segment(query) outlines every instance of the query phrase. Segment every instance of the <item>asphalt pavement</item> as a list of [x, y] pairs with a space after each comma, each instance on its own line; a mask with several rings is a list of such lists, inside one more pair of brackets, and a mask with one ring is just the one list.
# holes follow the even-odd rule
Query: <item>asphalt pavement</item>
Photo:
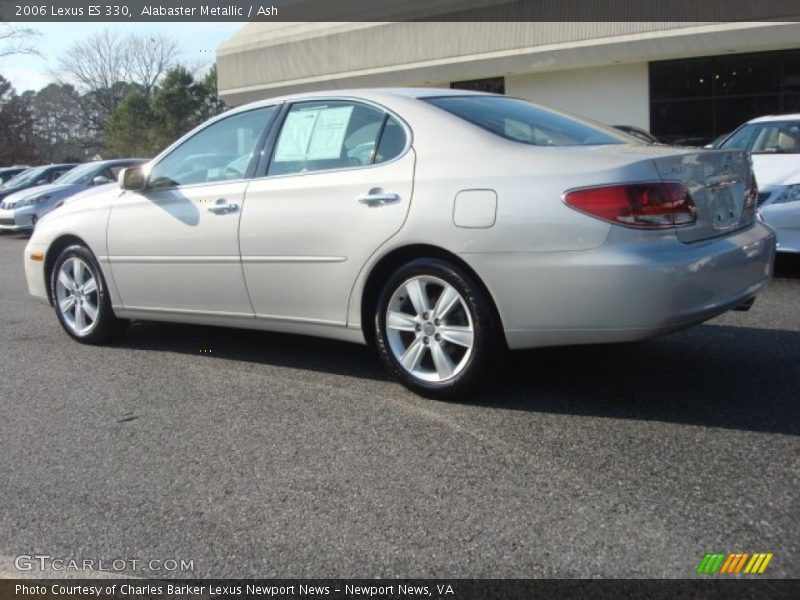
[[66, 559], [192, 560], [192, 571], [154, 572], [138, 565], [125, 573], [141, 576], [224, 577], [691, 577], [706, 552], [774, 552], [764, 577], [800, 577], [800, 261], [781, 260], [777, 277], [748, 313], [728, 313], [702, 326], [657, 340], [625, 345], [551, 349], [512, 353], [497, 385], [474, 400], [446, 403], [419, 398], [388, 378], [376, 355], [366, 347], [304, 337], [193, 326], [134, 323], [120, 343], [102, 348], [77, 345], [62, 332], [51, 309], [28, 298], [21, 264], [25, 235], [0, 234], [0, 574], [15, 576], [14, 557], [37, 554]]

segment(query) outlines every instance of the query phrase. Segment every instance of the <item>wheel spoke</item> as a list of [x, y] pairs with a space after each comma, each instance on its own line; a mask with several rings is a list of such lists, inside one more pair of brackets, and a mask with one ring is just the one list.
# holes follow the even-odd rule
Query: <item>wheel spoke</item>
[[409, 371], [412, 372], [417, 369], [422, 360], [426, 347], [423, 343], [421, 338], [417, 338], [408, 347], [400, 359], [401, 364]]
[[414, 279], [406, 283], [405, 288], [409, 298], [417, 314], [417, 316], [422, 317], [424, 313], [429, 312], [428, 301], [424, 285], [419, 279]]
[[63, 268], [59, 271], [58, 279], [61, 284], [68, 290], [72, 290], [74, 287], [74, 280], [72, 280], [67, 271], [67, 270]]
[[437, 373], [442, 380], [446, 379], [452, 376], [454, 368], [454, 365], [451, 359], [440, 344], [434, 343], [431, 347], [431, 351], [433, 360]]
[[438, 300], [434, 309], [434, 317], [440, 319], [444, 319], [446, 316], [460, 300], [460, 296], [453, 286], [447, 285], [443, 290]]
[[83, 291], [84, 295], [87, 295], [96, 291], [97, 289], [97, 285], [96, 281], [94, 277], [90, 277], [87, 282], [83, 286]]
[[71, 309], [72, 309], [75, 304], [75, 297], [71, 295], [67, 296], [59, 302], [59, 307], [62, 314], [64, 314]]
[[93, 322], [96, 320], [98, 312], [98, 308], [90, 303], [84, 299], [82, 307], [84, 312], [91, 320]]
[[441, 326], [438, 330], [442, 338], [442, 339], [454, 344], [468, 348], [472, 348], [474, 336], [470, 327], [464, 326]]
[[416, 329], [417, 321], [411, 316], [401, 312], [395, 311], [389, 311], [387, 318], [387, 328], [402, 331], [409, 331], [414, 332]]
[[84, 268], [83, 262], [77, 259], [73, 259], [73, 279], [77, 287], [83, 286]]
[[80, 305], [76, 305], [75, 312], [75, 328], [76, 332], [81, 332], [86, 326], [85, 314], [82, 307]]

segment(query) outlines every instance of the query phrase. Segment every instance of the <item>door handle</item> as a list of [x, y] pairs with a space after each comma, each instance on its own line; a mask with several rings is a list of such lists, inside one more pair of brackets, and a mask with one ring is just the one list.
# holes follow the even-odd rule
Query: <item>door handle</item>
[[373, 188], [366, 194], [358, 197], [358, 201], [369, 206], [379, 206], [396, 202], [399, 202], [401, 198], [398, 194], [390, 192], [385, 192], [380, 188]]
[[237, 203], [229, 203], [225, 198], [221, 198], [216, 201], [216, 203], [208, 208], [209, 211], [215, 214], [225, 214], [237, 211], [239, 207]]

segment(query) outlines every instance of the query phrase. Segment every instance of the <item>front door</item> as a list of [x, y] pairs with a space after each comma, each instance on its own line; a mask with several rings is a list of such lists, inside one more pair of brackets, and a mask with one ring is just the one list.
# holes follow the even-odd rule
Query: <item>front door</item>
[[264, 107], [217, 120], [156, 161], [149, 174], [147, 189], [141, 193], [125, 192], [113, 204], [108, 227], [108, 251], [113, 277], [125, 308], [131, 310], [224, 316], [254, 316], [244, 280], [239, 256], [238, 231], [253, 152], [275, 112], [275, 107]]

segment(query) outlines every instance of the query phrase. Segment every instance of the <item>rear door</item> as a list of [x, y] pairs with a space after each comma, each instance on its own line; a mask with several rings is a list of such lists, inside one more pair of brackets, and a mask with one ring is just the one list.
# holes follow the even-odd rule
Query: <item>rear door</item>
[[288, 108], [273, 146], [271, 158], [263, 176], [252, 181], [248, 188], [240, 229], [241, 258], [247, 284], [257, 317], [342, 326], [346, 323], [347, 306], [354, 281], [370, 255], [402, 226], [410, 205], [415, 163], [409, 131], [402, 122], [379, 107], [358, 101], [324, 100], [295, 103]]

